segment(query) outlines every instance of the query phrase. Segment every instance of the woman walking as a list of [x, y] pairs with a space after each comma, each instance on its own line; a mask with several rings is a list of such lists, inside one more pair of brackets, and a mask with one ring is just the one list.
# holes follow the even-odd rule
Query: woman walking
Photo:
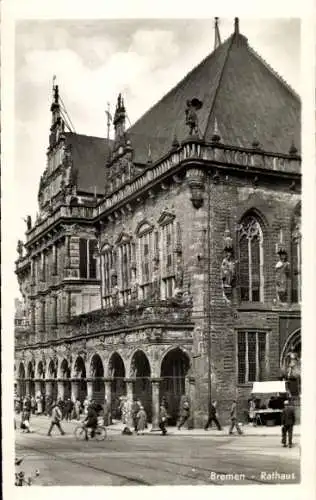
[[136, 430], [137, 435], [142, 434], [140, 435], [144, 435], [144, 430], [146, 427], [147, 420], [147, 416], [146, 411], [145, 411], [143, 406], [141, 405], [139, 410], [137, 414], [137, 432]]

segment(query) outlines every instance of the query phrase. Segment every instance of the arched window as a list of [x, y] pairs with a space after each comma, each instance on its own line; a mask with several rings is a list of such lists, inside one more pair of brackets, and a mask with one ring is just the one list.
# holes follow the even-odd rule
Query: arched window
[[263, 236], [261, 227], [257, 218], [253, 215], [249, 214], [243, 218], [239, 227], [238, 235], [239, 265], [239, 275], [240, 293], [242, 301], [257, 302], [263, 301]]
[[291, 247], [292, 265], [291, 267], [292, 271], [292, 277], [291, 296], [292, 302], [297, 303], [301, 301], [301, 209], [300, 204], [295, 211], [294, 216], [292, 222], [292, 243]]
[[102, 270], [102, 294], [103, 302], [105, 307], [111, 307], [111, 300], [112, 282], [111, 278], [112, 274], [112, 270], [114, 263], [113, 258], [113, 254], [111, 245], [107, 244], [102, 248], [101, 254]]

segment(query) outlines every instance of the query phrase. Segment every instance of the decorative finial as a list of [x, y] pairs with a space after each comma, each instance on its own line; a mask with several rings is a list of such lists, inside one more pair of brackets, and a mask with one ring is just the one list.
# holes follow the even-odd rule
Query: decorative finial
[[239, 35], [239, 19], [237, 16], [234, 21], [234, 33], [237, 35]]
[[175, 133], [172, 143], [172, 149], [177, 149], [179, 146], [179, 142]]
[[221, 44], [221, 40], [219, 28], [218, 22], [219, 18], [217, 17], [215, 17], [215, 35], [214, 50]]
[[257, 137], [257, 125], [255, 121], [254, 123], [254, 138], [252, 143], [252, 147], [255, 149], [260, 149], [260, 143]]
[[152, 157], [151, 150], [151, 146], [152, 145], [148, 144], [148, 150], [147, 163], [152, 163]]
[[294, 156], [297, 155], [298, 150], [297, 149], [295, 145], [294, 140], [292, 140], [291, 146], [289, 152], [289, 154]]
[[214, 126], [212, 138], [211, 137], [212, 142], [216, 142], [216, 143], [220, 142], [221, 137], [220, 136], [218, 125], [218, 123], [216, 118], [215, 116], [214, 122]]

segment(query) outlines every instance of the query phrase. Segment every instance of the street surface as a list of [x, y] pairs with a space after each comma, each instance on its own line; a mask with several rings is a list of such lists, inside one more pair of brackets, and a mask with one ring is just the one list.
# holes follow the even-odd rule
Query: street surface
[[76, 440], [73, 434], [74, 423], [62, 423], [67, 434], [63, 436], [54, 428], [52, 438], [46, 435], [49, 422], [47, 418], [37, 420], [35, 416], [32, 421], [34, 433], [26, 434], [16, 431], [16, 455], [25, 457], [22, 468], [27, 474], [33, 473], [37, 467], [40, 471], [40, 475], [35, 484], [51, 486], [118, 485], [158, 485], [255, 484], [281, 484], [298, 483], [300, 479], [300, 456], [299, 437], [294, 438], [294, 448], [281, 448], [280, 437], [276, 435], [266, 436], [228, 435], [222, 432], [217, 435], [212, 431], [203, 435], [171, 434], [163, 437], [158, 433], [153, 433], [142, 436], [126, 436], [110, 429], [106, 440], [102, 442], [91, 440], [87, 442]]

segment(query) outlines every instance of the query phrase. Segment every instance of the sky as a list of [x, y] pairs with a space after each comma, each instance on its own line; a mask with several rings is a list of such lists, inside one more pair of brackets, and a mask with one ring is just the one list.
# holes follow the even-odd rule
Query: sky
[[[128, 20], [26, 20], [17, 22], [15, 33], [15, 147], [14, 176], [15, 198], [22, 201], [16, 205], [13, 223], [16, 240], [23, 239], [26, 226], [23, 220], [29, 213], [34, 221], [37, 210], [37, 198], [39, 178], [45, 167], [51, 116], [49, 111], [52, 95], [52, 79], [55, 74], [63, 101], [74, 125], [75, 131], [82, 134], [106, 137], [106, 111], [108, 101], [113, 115], [118, 92], [123, 94], [129, 120], [133, 124], [139, 117], [214, 49], [214, 19], [192, 20], [145, 20]], [[296, 19], [244, 19], [240, 18], [240, 30], [247, 38], [251, 46], [300, 94], [300, 22]], [[219, 20], [222, 42], [233, 32], [234, 18]]]

